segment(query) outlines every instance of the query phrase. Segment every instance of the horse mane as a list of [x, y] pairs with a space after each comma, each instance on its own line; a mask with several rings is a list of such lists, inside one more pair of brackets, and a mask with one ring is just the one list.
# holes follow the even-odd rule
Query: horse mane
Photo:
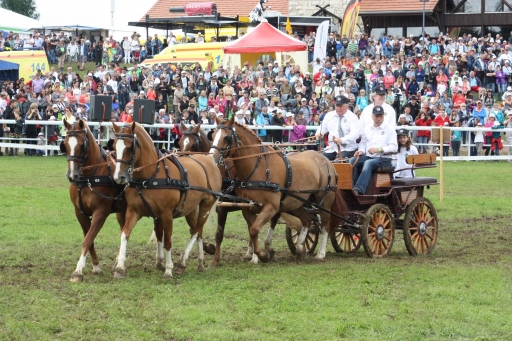
[[154, 146], [153, 141], [142, 125], [136, 122], [135, 125], [135, 129], [134, 134], [136, 134], [138, 139], [143, 139], [149, 144], [152, 146]]
[[258, 142], [262, 143], [262, 141], [254, 131], [248, 128], [244, 125], [236, 122], [234, 122], [234, 125], [239, 128], [241, 128], [251, 135], [255, 138], [256, 138]]

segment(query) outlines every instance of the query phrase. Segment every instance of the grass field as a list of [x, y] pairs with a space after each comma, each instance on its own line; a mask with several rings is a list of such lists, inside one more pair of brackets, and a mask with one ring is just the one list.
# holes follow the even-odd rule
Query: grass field
[[[398, 230], [391, 255], [384, 259], [368, 259], [361, 250], [353, 254], [336, 254], [329, 243], [325, 262], [319, 263], [308, 257], [298, 264], [287, 248], [282, 225], [277, 227], [273, 245], [276, 253], [273, 262], [253, 266], [241, 260], [247, 244], [247, 228], [240, 214], [229, 215], [221, 267], [197, 274], [194, 248], [186, 273], [171, 280], [163, 280], [161, 272], [154, 268], [155, 246], [147, 243], [153, 223], [147, 218], [141, 220], [132, 233], [127, 254], [128, 278], [115, 281], [109, 271], [119, 248], [119, 229], [113, 217], [109, 218], [95, 243], [104, 274], [94, 277], [88, 260], [83, 283], [76, 284], [68, 282], [80, 254], [82, 234], [69, 201], [65, 158], [2, 158], [0, 163], [0, 340], [355, 340], [512, 340], [512, 265], [510, 205], [511, 165], [507, 163], [458, 162], [445, 164], [445, 201], [439, 203], [439, 190], [436, 185], [426, 192], [438, 211], [440, 230], [437, 247], [431, 256], [409, 257], [403, 243], [402, 233]], [[178, 219], [174, 229], [174, 260], [178, 259], [188, 240], [188, 230], [183, 219]], [[205, 231], [207, 241], [213, 241], [215, 230], [212, 224]], [[421, 175], [438, 176], [439, 168], [420, 171]]]

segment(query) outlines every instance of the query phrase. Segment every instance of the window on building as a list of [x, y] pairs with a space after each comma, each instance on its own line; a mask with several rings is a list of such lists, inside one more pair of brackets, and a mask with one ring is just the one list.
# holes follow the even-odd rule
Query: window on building
[[370, 35], [373, 35], [375, 40], [379, 40], [384, 36], [385, 32], [385, 28], [373, 28], [370, 33]]
[[[446, 3], [446, 13], [451, 13], [462, 1], [463, 3], [460, 7], [455, 13], [481, 13], [482, 7], [482, 1], [480, 0], [466, 0], [464, 3], [463, 0], [447, 0]], [[503, 0], [499, 0], [497, 1], [501, 1]], [[490, 0], [485, 0], [488, 1]]]
[[399, 39], [402, 38], [403, 34], [403, 28], [401, 27], [389, 27], [387, 30], [387, 35], [390, 36], [394, 36], [396, 35]]
[[458, 33], [458, 36], [462, 36], [464, 33], [469, 34], [471, 34], [472, 37], [480, 37], [482, 36], [482, 32], [480, 27], [478, 26], [476, 27], [461, 27]]
[[485, 0], [485, 12], [508, 12], [512, 11], [512, 10], [507, 4], [507, 0]]

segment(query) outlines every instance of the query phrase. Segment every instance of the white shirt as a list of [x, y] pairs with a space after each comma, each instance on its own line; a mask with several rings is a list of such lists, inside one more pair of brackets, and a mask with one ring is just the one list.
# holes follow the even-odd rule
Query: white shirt
[[[344, 135], [341, 139], [344, 146], [340, 145], [340, 150], [347, 151], [353, 151], [357, 149], [357, 145], [356, 141], [359, 137], [360, 133], [359, 126], [359, 121], [356, 115], [348, 109], [347, 112], [342, 116], [341, 123], [341, 127]], [[335, 110], [326, 114], [319, 129], [321, 135], [329, 133], [328, 145], [325, 149], [326, 153], [338, 152], [338, 145], [333, 140], [333, 138], [340, 138], [338, 129], [340, 124], [339, 117]]]
[[[385, 154], [396, 153], [398, 149], [397, 140], [397, 134], [394, 126], [389, 125], [385, 122], [378, 127], [374, 127], [374, 125], [368, 125], [364, 128], [358, 150], [364, 152], [368, 157], [373, 158], [379, 157]], [[382, 153], [369, 154], [369, 149], [374, 147], [377, 148], [382, 148]]]
[[[363, 110], [360, 116], [360, 131], [363, 132], [365, 127], [369, 126], [373, 126], [374, 122], [373, 123], [372, 115], [373, 109], [375, 105], [371, 103]], [[386, 103], [383, 103], [382, 105], [383, 111], [384, 109], [385, 116], [383, 124], [385, 123], [389, 125], [394, 128], [396, 125], [397, 120], [395, 111], [393, 107]]]
[[[406, 147], [400, 147], [399, 153], [396, 156], [396, 162], [395, 171], [400, 169], [409, 168], [413, 166], [406, 163], [406, 159], [408, 155], [415, 155], [419, 154], [417, 149], [415, 146], [411, 145], [409, 151], [407, 151]], [[408, 170], [403, 170], [399, 172], [394, 173], [394, 177], [397, 178], [402, 178], [413, 177], [414, 175], [414, 171], [410, 169], [406, 169]]]

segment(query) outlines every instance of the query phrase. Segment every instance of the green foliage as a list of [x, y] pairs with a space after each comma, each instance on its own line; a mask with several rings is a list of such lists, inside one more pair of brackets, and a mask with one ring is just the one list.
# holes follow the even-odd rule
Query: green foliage
[[[241, 260], [247, 245], [247, 228], [239, 212], [229, 215], [223, 247], [221, 267], [201, 273], [195, 272], [197, 252], [193, 250], [185, 274], [168, 281], [154, 267], [156, 246], [147, 243], [152, 227], [152, 219], [145, 218], [139, 221], [130, 238], [127, 255], [128, 278], [115, 281], [109, 271], [119, 249], [119, 228], [113, 216], [108, 219], [95, 242], [104, 275], [92, 276], [90, 258], [84, 273], [84, 282], [79, 284], [68, 282], [80, 255], [82, 234], [69, 201], [67, 181], [64, 176], [67, 165], [65, 158], [0, 157], [0, 340], [115, 340], [469, 340], [511, 340], [510, 319], [512, 312], [512, 266], [509, 182], [510, 165], [506, 163], [459, 162], [445, 164], [445, 194], [443, 204], [439, 200], [439, 186], [434, 186], [424, 195], [432, 200], [438, 212], [440, 225], [439, 241], [432, 256], [409, 257], [398, 230], [391, 255], [383, 259], [368, 259], [361, 250], [353, 254], [336, 254], [329, 245], [326, 261], [319, 263], [308, 257], [299, 264], [287, 249], [283, 226], [277, 226], [273, 244], [276, 254], [271, 262], [254, 266]], [[182, 218], [174, 223], [173, 260], [177, 261], [189, 238], [188, 227]], [[210, 242], [214, 241], [215, 225], [209, 224], [204, 237]], [[419, 175], [439, 177], [439, 168], [418, 171]], [[264, 239], [266, 227], [259, 236]]]
[[0, 7], [4, 8], [11, 11], [27, 16], [34, 19], [38, 20], [40, 16], [39, 12], [37, 12], [37, 6], [35, 0], [0, 0]]

